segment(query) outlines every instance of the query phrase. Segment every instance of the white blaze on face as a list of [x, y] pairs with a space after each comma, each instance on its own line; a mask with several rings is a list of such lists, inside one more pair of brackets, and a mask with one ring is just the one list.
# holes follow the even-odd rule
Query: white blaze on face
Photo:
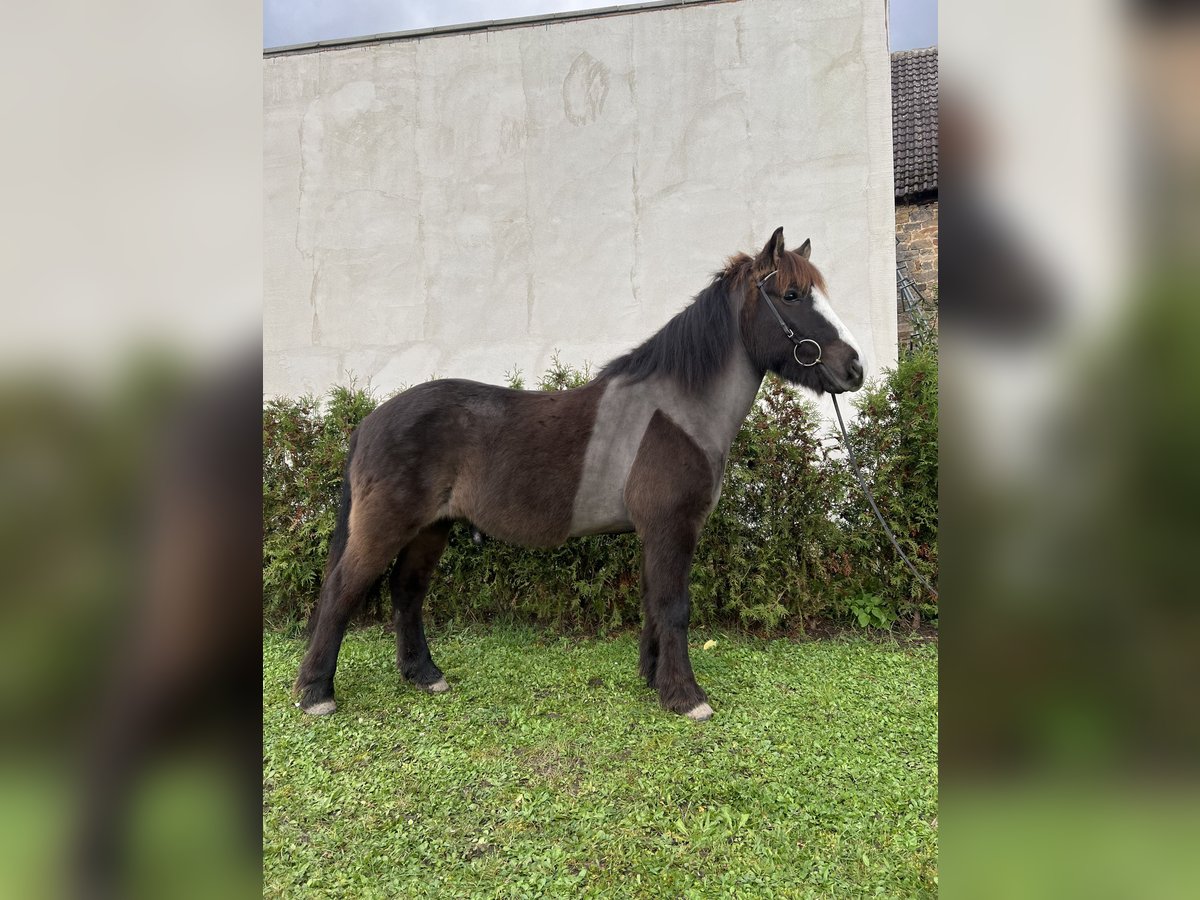
[[853, 336], [839, 318], [826, 297], [822, 291], [814, 285], [812, 291], [812, 301], [814, 310], [835, 328], [838, 338], [855, 350], [865, 367], [865, 359], [861, 350]]

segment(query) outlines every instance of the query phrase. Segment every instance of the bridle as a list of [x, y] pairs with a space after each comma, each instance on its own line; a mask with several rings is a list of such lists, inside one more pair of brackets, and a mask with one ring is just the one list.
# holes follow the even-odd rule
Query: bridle
[[[798, 364], [805, 367], [812, 367], [822, 362], [823, 350], [821, 346], [816, 340], [809, 338], [797, 338], [794, 331], [786, 322], [765, 290], [764, 285], [767, 279], [776, 274], [778, 270], [773, 270], [757, 282], [757, 286], [763, 298], [782, 329], [787, 338], [793, 342], [793, 357]], [[798, 356], [799, 347], [809, 342], [816, 347], [817, 354], [815, 359], [811, 362], [801, 361]]]

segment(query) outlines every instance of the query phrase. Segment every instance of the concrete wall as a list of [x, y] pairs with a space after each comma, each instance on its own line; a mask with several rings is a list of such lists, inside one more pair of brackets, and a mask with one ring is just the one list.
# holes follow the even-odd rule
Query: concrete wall
[[482, 32], [432, 36], [268, 57], [264, 60], [265, 128], [264, 391], [269, 395], [321, 392], [353, 375], [386, 393], [435, 375], [499, 382], [514, 365], [536, 378], [557, 348], [566, 363], [599, 365], [643, 340], [689, 301], [730, 253], [758, 250], [779, 224], [793, 247], [811, 236], [814, 262], [825, 272], [834, 304], [863, 347], [870, 374], [895, 361], [896, 339], [890, 80], [885, 4], [870, 0], [733, 0]]

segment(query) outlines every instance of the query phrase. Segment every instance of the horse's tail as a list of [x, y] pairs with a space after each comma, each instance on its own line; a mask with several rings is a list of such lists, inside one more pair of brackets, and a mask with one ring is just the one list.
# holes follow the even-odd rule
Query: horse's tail
[[[344, 465], [339, 505], [334, 528], [330, 540], [328, 557], [323, 577], [323, 583], [328, 581], [345, 550], [349, 533], [349, 520], [352, 502], [350, 471], [358, 435], [357, 430], [350, 435], [349, 446]], [[310, 636], [316, 624], [320, 611], [319, 601], [308, 619], [307, 630]]]
[[356, 430], [350, 437], [349, 447], [344, 465], [339, 507], [334, 529], [331, 536], [328, 560], [325, 573], [327, 579], [343, 554], [347, 543], [349, 528], [349, 519], [352, 502], [350, 471], [358, 435]]

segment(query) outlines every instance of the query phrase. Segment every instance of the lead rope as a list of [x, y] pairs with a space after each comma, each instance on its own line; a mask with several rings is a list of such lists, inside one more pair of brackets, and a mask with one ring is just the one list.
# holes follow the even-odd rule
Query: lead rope
[[836, 394], [830, 393], [843, 439], [843, 443], [851, 463], [852, 470], [876, 517], [893, 546], [910, 571], [931, 594], [936, 600], [939, 594], [917, 570], [902, 550], [876, 504], [872, 494], [867, 485], [861, 473], [851, 446], [838, 404]]

